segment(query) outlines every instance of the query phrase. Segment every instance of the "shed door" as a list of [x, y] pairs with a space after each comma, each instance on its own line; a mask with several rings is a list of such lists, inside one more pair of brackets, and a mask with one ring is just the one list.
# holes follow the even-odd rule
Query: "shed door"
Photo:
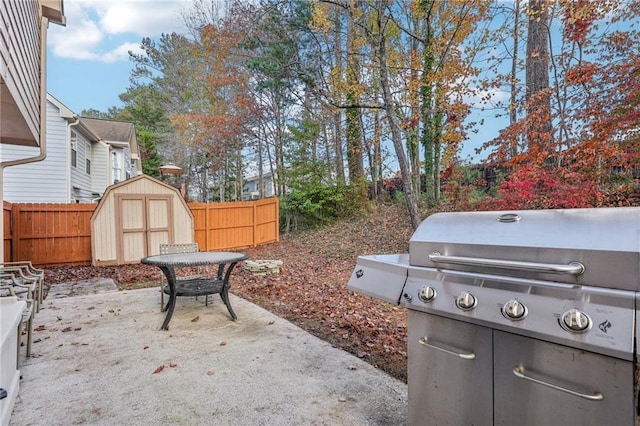
[[146, 256], [159, 253], [159, 244], [173, 242], [174, 238], [173, 229], [171, 225], [173, 222], [172, 195], [129, 194], [116, 194], [115, 198], [117, 216], [116, 221], [118, 229], [117, 235], [121, 236], [117, 245], [117, 258], [118, 264], [127, 263], [136, 263]]

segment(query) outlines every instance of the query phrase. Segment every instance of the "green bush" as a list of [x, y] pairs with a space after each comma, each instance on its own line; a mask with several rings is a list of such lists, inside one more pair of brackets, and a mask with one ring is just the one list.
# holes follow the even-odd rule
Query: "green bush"
[[366, 190], [360, 185], [337, 185], [333, 186], [315, 185], [299, 189], [281, 198], [280, 203], [282, 226], [284, 232], [314, 228], [321, 225], [333, 222], [337, 219], [352, 216], [363, 210], [367, 204]]

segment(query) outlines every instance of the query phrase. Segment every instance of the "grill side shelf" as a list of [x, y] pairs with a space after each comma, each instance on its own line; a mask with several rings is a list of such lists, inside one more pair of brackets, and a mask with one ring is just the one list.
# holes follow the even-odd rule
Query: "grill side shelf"
[[395, 305], [399, 304], [404, 288], [408, 273], [408, 254], [396, 254], [392, 255], [381, 255], [359, 256], [354, 270], [347, 285], [349, 290], [386, 301]]

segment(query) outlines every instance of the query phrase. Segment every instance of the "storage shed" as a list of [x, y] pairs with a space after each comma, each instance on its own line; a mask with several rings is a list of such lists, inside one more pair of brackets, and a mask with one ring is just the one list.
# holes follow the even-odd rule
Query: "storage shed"
[[160, 181], [145, 175], [140, 175], [107, 188], [91, 219], [92, 265], [97, 266], [105, 266], [138, 263], [141, 258], [159, 253], [159, 246], [163, 243], [194, 243], [193, 215], [178, 190]]

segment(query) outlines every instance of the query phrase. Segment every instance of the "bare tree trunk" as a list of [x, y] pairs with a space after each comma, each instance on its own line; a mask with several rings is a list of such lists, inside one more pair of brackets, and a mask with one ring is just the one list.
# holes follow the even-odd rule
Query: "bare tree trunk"
[[[344, 171], [344, 155], [342, 147], [342, 110], [338, 109], [334, 115], [334, 122], [333, 124], [334, 130], [333, 134], [334, 138], [335, 164], [336, 178], [338, 182], [346, 183]], [[342, 8], [336, 8], [335, 23], [335, 44], [336, 48], [334, 49], [336, 66], [337, 70], [342, 70], [343, 65], [342, 60], [342, 37], [341, 33], [342, 23]]]
[[[518, 59], [519, 37], [520, 1], [522, 0], [514, 0], [514, 19], [513, 42], [513, 52], [511, 68], [511, 81], [510, 104], [510, 124], [512, 125], [517, 122], [517, 112], [516, 108], [517, 102], [517, 69]], [[513, 141], [510, 149], [512, 158], [516, 156], [518, 152], [518, 144], [517, 139]]]
[[[284, 154], [283, 137], [284, 131], [282, 121], [279, 97], [276, 95], [274, 100], [276, 111], [275, 117], [276, 119], [276, 135], [275, 142], [276, 140], [275, 154], [276, 170], [280, 171], [284, 170]], [[285, 195], [285, 184], [281, 176], [279, 175], [277, 180], [276, 193], [279, 196]]]
[[550, 146], [552, 131], [550, 116], [550, 97], [543, 92], [549, 88], [549, 54], [548, 45], [549, 37], [547, 0], [529, 0], [529, 15], [527, 45], [526, 74], [527, 115], [531, 120], [528, 135], [529, 149], [536, 148], [542, 153], [550, 151]]
[[379, 64], [380, 83], [382, 91], [382, 95], [384, 103], [384, 107], [391, 132], [392, 140], [396, 153], [401, 174], [405, 199], [410, 217], [413, 229], [416, 230], [420, 223], [420, 217], [418, 211], [417, 204], [413, 194], [410, 168], [404, 150], [400, 129], [397, 122], [395, 103], [391, 93], [390, 86], [387, 62], [387, 51], [385, 30], [388, 20], [382, 16], [387, 6], [387, 1], [381, 1], [381, 6], [377, 14], [379, 34], [377, 36], [372, 47], [375, 51]]
[[[411, 37], [410, 62], [410, 88], [409, 92], [410, 112], [409, 123], [406, 132], [407, 146], [414, 190], [415, 194], [420, 194], [421, 190], [421, 180], [420, 175], [421, 173], [419, 155], [419, 145], [420, 101], [420, 74], [418, 64], [418, 59], [420, 42], [416, 37]], [[420, 19], [418, 19], [418, 14], [414, 13], [412, 17], [415, 32], [419, 34]]]
[[237, 152], [236, 175], [236, 201], [242, 201], [243, 187], [244, 186], [243, 182], [243, 163], [242, 150], [238, 148]]
[[380, 115], [378, 109], [374, 113], [374, 131], [373, 140], [374, 160], [371, 166], [372, 172], [372, 181], [374, 185], [375, 196], [377, 196], [381, 193], [382, 179], [382, 165], [381, 142], [381, 130]]

